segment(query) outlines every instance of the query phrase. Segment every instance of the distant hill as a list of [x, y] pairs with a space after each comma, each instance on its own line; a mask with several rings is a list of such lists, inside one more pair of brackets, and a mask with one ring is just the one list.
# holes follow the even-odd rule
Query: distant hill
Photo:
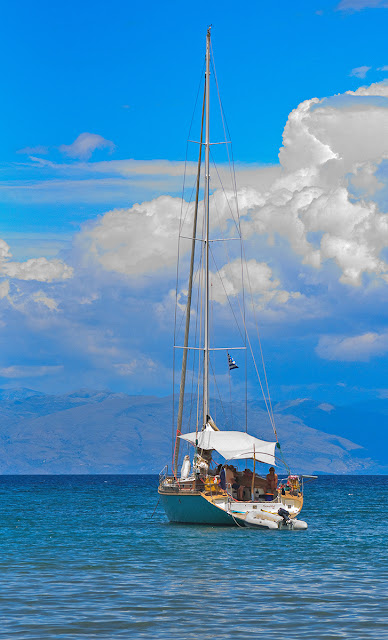
[[11, 400], [20, 401], [24, 400], [29, 397], [34, 396], [43, 396], [43, 393], [26, 388], [18, 388], [14, 389], [0, 389], [0, 402]]
[[[61, 395], [48, 395], [28, 389], [0, 390], [0, 474], [158, 473], [163, 466], [171, 461], [172, 397], [132, 396], [122, 393], [84, 389]], [[278, 434], [284, 457], [294, 472], [302, 473], [388, 473], [387, 443], [388, 425], [388, 401], [380, 401], [369, 406], [339, 407], [306, 399], [299, 399], [294, 401], [275, 404], [274, 408]], [[229, 406], [213, 402], [214, 418], [221, 429], [245, 429], [245, 408], [240, 402], [233, 406], [233, 417]], [[264, 439], [273, 440], [273, 433], [266, 413], [261, 404], [251, 402], [248, 408], [249, 432]], [[196, 406], [194, 401], [183, 418], [188, 430], [195, 429]]]

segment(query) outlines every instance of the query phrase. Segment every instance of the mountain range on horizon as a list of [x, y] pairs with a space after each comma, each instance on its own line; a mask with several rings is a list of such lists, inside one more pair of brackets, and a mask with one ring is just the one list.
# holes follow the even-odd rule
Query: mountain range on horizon
[[[172, 397], [135, 396], [103, 390], [81, 389], [70, 393], [51, 395], [29, 389], [0, 389], [0, 474], [107, 474], [158, 473], [172, 458]], [[295, 473], [326, 474], [388, 474], [387, 438], [388, 430], [388, 400], [383, 399], [360, 405], [338, 406], [305, 398], [273, 404], [277, 430], [284, 458]], [[245, 404], [238, 402], [233, 404], [233, 413], [229, 404], [213, 401], [213, 417], [221, 429], [245, 430]], [[263, 403], [250, 401], [248, 405], [248, 432], [266, 440], [274, 440], [273, 432]], [[195, 430], [196, 403], [188, 397], [187, 408], [184, 417], [185, 431]], [[182, 448], [185, 452], [189, 445], [184, 444]]]

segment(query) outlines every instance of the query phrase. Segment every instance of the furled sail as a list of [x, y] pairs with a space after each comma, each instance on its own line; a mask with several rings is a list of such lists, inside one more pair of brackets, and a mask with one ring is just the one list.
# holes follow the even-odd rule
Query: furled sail
[[215, 431], [207, 429], [198, 433], [194, 432], [182, 435], [179, 437], [194, 445], [198, 439], [198, 448], [208, 450], [215, 450], [223, 457], [227, 460], [238, 459], [253, 459], [268, 464], [275, 465], [275, 452], [276, 442], [269, 442], [261, 440], [244, 432], [234, 431]]

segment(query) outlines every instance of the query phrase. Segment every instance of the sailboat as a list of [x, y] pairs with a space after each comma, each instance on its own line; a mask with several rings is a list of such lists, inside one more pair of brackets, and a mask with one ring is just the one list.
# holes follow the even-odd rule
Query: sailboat
[[[297, 519], [303, 505], [303, 481], [306, 476], [300, 477], [289, 473], [280, 486], [275, 469], [280, 448], [275, 427], [275, 442], [264, 441], [244, 431], [220, 429], [212, 417], [209, 393], [209, 353], [224, 347], [210, 347], [209, 317], [210, 313], [209, 301], [211, 288], [209, 254], [211, 219], [210, 214], [210, 87], [211, 28], [207, 30], [204, 92], [193, 224], [191, 256], [185, 317], [184, 345], [178, 345], [183, 351], [175, 446], [170, 474], [167, 465], [161, 473], [158, 490], [161, 502], [169, 520], [175, 523], [184, 523], [249, 527], [268, 529], [289, 529], [302, 530], [307, 528], [307, 523]], [[196, 349], [200, 356], [202, 413], [198, 412], [195, 431], [185, 432], [184, 416], [185, 389], [187, 373], [187, 360], [190, 349]], [[194, 260], [197, 242], [201, 243], [202, 266], [201, 313], [203, 320], [203, 339], [198, 347], [189, 346], [190, 326], [194, 271]], [[205, 180], [204, 185], [204, 216], [202, 237], [197, 236], [197, 222], [200, 187], [200, 173], [202, 161], [202, 149], [204, 149]], [[179, 470], [179, 459], [182, 442], [192, 446], [192, 461], [190, 454], [186, 454]], [[270, 466], [269, 473], [263, 477], [257, 471], [258, 465]], [[230, 355], [231, 348], [227, 347], [229, 369], [237, 368], [235, 361]], [[246, 464], [245, 471], [239, 471], [230, 462]], [[215, 469], [211, 466], [218, 454], [222, 460]], [[272, 405], [269, 414], [274, 427]], [[205, 141], [202, 135], [205, 128]]]

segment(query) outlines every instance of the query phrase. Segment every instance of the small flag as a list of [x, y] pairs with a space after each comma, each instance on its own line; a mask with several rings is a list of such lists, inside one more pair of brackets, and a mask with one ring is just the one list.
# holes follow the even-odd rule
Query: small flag
[[229, 353], [227, 353], [228, 358], [228, 362], [229, 370], [231, 370], [239, 368], [236, 363], [234, 359], [231, 357]]

